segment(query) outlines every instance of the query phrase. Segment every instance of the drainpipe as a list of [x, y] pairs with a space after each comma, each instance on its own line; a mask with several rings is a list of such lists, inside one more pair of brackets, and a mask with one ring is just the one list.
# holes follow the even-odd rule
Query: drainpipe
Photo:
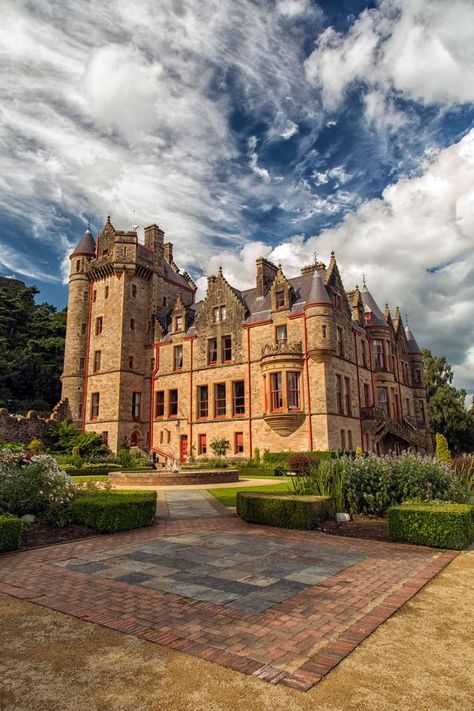
[[193, 443], [192, 439], [193, 429], [193, 416], [194, 412], [193, 407], [193, 350], [194, 336], [190, 342], [190, 378], [189, 417], [189, 455], [193, 456], [192, 455], [192, 451]]
[[361, 397], [360, 380], [358, 360], [357, 342], [356, 331], [353, 331], [354, 339], [355, 356], [356, 368], [357, 382], [359, 402], [359, 416], [360, 430], [361, 436], [362, 450], [365, 451], [362, 420], [361, 413]]
[[308, 361], [309, 359], [308, 350], [307, 321], [306, 312], [303, 316], [304, 320], [304, 330], [305, 352], [304, 359], [305, 357], [305, 365], [307, 389], [308, 424], [309, 446], [310, 451], [313, 451], [312, 419], [311, 410], [310, 384], [309, 377], [309, 366]]
[[252, 402], [251, 379], [251, 362], [250, 339], [250, 328], [251, 327], [247, 326], [247, 365], [248, 387], [248, 405], [249, 427], [249, 445], [250, 457], [254, 456], [253, 455], [252, 432]]
[[149, 446], [149, 451], [152, 452], [153, 450], [153, 438], [154, 416], [154, 384], [155, 378], [159, 368], [159, 344], [154, 343], [155, 364], [151, 374], [150, 381], [150, 398], [149, 419], [150, 423]]
[[85, 355], [84, 372], [83, 398], [82, 417], [82, 430], [85, 431], [85, 426], [87, 410], [87, 400], [88, 378], [89, 359], [90, 341], [91, 322], [92, 300], [92, 295], [93, 283], [89, 282], [89, 294], [88, 317]]

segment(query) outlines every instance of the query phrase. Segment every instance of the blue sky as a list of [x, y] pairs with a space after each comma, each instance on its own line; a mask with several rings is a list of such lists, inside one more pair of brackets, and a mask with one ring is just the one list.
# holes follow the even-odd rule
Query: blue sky
[[67, 255], [90, 219], [96, 233], [109, 213], [117, 229], [157, 221], [175, 246], [175, 260], [197, 279], [202, 293], [206, 276], [222, 265], [229, 280], [241, 289], [253, 284], [255, 259], [262, 254], [279, 262], [290, 277], [316, 253], [324, 260], [335, 249], [347, 290], [354, 287], [364, 273], [377, 301], [407, 311], [418, 341], [439, 353], [446, 353], [456, 367], [457, 383], [474, 392], [474, 339], [472, 333], [474, 214], [474, 6], [470, 0], [394, 0], [383, 2], [284, 0], [173, 0], [37, 1], [5, 0], [0, 31], [0, 151], [3, 169], [0, 178], [0, 274], [15, 276], [41, 288], [41, 298], [63, 307], [66, 302]]

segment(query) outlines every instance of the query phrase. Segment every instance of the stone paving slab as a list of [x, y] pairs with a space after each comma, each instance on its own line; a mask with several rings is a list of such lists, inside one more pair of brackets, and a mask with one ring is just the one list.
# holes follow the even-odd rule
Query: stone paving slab
[[454, 552], [331, 536], [316, 532], [298, 532], [245, 524], [237, 519], [219, 517], [167, 520], [147, 529], [0, 556], [0, 591], [176, 649], [276, 684], [306, 690], [316, 683], [453, 558]]

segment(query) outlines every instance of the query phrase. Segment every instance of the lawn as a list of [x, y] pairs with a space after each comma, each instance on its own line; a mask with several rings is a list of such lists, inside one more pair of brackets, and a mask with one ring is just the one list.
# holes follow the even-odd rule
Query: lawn
[[72, 476], [71, 479], [73, 484], [92, 482], [108, 482], [108, 475], [85, 475], [83, 476]]
[[290, 484], [287, 482], [281, 482], [278, 484], [273, 485], [253, 486], [248, 488], [242, 487], [209, 489], [208, 491], [225, 506], [236, 506], [236, 496], [238, 491], [267, 492], [285, 492], [290, 490]]

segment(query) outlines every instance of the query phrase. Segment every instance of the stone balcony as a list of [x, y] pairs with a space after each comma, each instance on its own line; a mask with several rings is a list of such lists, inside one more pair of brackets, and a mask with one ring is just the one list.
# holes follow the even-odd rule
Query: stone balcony
[[302, 342], [295, 342], [291, 343], [287, 341], [283, 341], [276, 343], [267, 343], [262, 348], [261, 358], [262, 362], [268, 359], [296, 360], [302, 362], [303, 358], [303, 347]]
[[361, 416], [364, 433], [369, 432], [377, 439], [380, 439], [388, 433], [402, 440], [411, 446], [426, 448], [427, 444], [427, 435], [425, 431], [425, 425], [418, 423], [412, 418], [405, 418], [403, 422], [392, 419], [382, 408], [372, 406], [361, 408]]

